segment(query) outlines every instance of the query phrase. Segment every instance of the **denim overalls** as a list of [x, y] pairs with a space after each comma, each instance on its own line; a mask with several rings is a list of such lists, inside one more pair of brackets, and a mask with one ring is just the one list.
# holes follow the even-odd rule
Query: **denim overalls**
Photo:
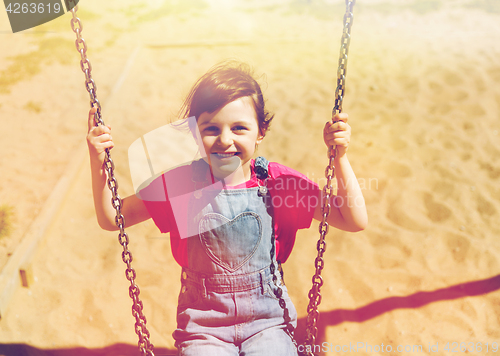
[[[260, 182], [259, 187], [227, 190], [206, 188], [201, 191], [201, 196], [194, 194], [189, 203], [190, 216], [188, 246], [189, 269], [184, 268], [182, 272], [182, 286], [177, 308], [177, 328], [173, 334], [180, 355], [224, 356], [229, 355], [281, 356], [297, 355], [297, 350], [285, 328], [291, 325], [296, 326], [297, 315], [277, 268], [274, 247], [272, 210], [269, 194], [265, 186], [268, 161], [259, 156], [255, 161], [255, 171]], [[283, 293], [282, 298], [286, 305], [284, 310], [274, 292], [278, 288], [273, 281], [273, 274]]]

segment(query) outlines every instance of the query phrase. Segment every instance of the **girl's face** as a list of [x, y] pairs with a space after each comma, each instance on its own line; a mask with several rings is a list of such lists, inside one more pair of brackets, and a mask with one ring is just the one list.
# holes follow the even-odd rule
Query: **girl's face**
[[242, 183], [241, 179], [248, 180], [251, 176], [250, 160], [255, 152], [256, 146], [262, 141], [263, 137], [260, 132], [257, 116], [250, 97], [242, 97], [227, 104], [220, 109], [212, 113], [205, 112], [200, 115], [197, 121], [200, 136], [198, 140], [198, 144], [204, 158], [211, 167], [215, 177], [222, 179], [227, 177], [236, 172], [240, 166], [242, 169], [243, 177], [233, 181], [229, 184], [234, 185]]

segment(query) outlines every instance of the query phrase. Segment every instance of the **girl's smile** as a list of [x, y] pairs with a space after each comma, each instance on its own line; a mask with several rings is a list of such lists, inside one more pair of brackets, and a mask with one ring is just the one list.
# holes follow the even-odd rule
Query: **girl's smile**
[[[250, 166], [250, 161], [255, 151], [256, 145], [262, 141], [263, 137], [260, 132], [257, 117], [251, 97], [241, 97], [229, 103], [212, 113], [205, 112], [201, 114], [197, 121], [199, 132], [198, 144], [204, 158], [211, 167], [213, 175], [220, 179], [225, 179], [227, 184], [234, 185], [242, 183], [250, 179], [251, 175]], [[241, 168], [238, 173], [238, 168]]]
[[239, 154], [238, 152], [233, 152], [235, 153], [215, 153], [216, 156], [221, 159], [229, 158]]

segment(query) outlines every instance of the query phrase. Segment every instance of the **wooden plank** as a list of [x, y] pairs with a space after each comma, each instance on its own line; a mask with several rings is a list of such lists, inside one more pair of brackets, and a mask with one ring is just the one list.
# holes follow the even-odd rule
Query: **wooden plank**
[[[0, 274], [0, 320], [5, 313], [9, 302], [19, 286], [24, 286], [28, 287], [36, 281], [35, 274], [31, 267], [31, 262], [45, 233], [62, 203], [78, 172], [84, 166], [87, 155], [87, 148], [85, 144], [77, 148], [71, 156], [72, 158], [64, 171], [64, 175], [60, 178], [43, 207], [41, 211], [29, 228], [23, 239], [7, 262]], [[125, 66], [107, 98], [106, 103], [111, 102], [114, 96], [119, 90], [133, 65], [136, 57], [140, 50], [141, 46], [136, 46], [126, 62]]]
[[7, 262], [0, 274], [0, 319], [5, 313], [8, 304], [17, 288], [25, 283], [27, 287], [35, 281], [35, 278], [30, 263], [46, 230], [52, 221], [53, 217], [59, 208], [65, 195], [70, 187], [72, 181], [83, 164], [86, 156], [86, 147], [82, 145], [77, 148], [72, 157], [74, 157], [65, 169], [65, 174], [60, 178], [43, 207], [40, 213], [35, 219], [24, 236], [21, 242]]

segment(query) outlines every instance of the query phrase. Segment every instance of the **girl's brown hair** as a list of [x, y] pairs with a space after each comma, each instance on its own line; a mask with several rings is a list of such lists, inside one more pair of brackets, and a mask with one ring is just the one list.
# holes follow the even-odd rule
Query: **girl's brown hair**
[[261, 135], [264, 136], [268, 129], [274, 115], [267, 111], [265, 107], [265, 103], [260, 86], [252, 76], [252, 72], [249, 65], [235, 61], [224, 61], [214, 66], [196, 82], [184, 102], [181, 108], [181, 117], [184, 119], [191, 117], [198, 119], [201, 114], [205, 112], [212, 113], [229, 103], [239, 98], [249, 96], [252, 100], [257, 117]]

